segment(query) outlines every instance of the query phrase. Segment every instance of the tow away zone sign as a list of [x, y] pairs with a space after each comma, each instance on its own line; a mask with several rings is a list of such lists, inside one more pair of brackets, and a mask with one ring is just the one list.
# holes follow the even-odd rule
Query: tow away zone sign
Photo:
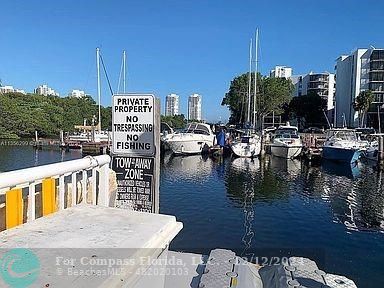
[[118, 94], [113, 96], [112, 130], [113, 140], [112, 153], [120, 155], [128, 155], [132, 154], [137, 155], [155, 155], [154, 130], [154, 113], [155, 107], [154, 102], [154, 96], [150, 94]]

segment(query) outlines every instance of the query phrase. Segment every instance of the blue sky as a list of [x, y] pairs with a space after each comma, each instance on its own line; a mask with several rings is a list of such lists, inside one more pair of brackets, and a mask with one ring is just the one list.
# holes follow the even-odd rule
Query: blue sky
[[[160, 97], [163, 105], [167, 93], [178, 93], [181, 98], [181, 112], [186, 114], [188, 94], [197, 93], [203, 95], [203, 117], [211, 121], [228, 118], [229, 114], [226, 108], [221, 106], [221, 101], [233, 77], [247, 71], [249, 40], [258, 26], [260, 30], [260, 71], [265, 75], [275, 65], [292, 66], [295, 75], [312, 71], [333, 71], [336, 57], [359, 47], [384, 47], [383, 21], [384, 1], [380, 1], [334, 0], [313, 1], [303, 0], [268, 1], [218, 0], [137, 0], [91, 0], [62, 1], [42, 0], [2, 0], [0, 6], [0, 79], [5, 83], [31, 92], [38, 85], [46, 83], [64, 96], [72, 89], [82, 89], [96, 97], [96, 77], [95, 48], [100, 47], [114, 91], [116, 90], [121, 62], [122, 50], [126, 50], [128, 70], [127, 86], [129, 92], [151, 92]], [[105, 80], [103, 79], [102, 105], [111, 105], [111, 97]]]

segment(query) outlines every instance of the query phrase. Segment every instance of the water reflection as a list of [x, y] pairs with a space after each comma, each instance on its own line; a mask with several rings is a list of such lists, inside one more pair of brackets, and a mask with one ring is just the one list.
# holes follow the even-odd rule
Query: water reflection
[[301, 167], [301, 162], [298, 160], [294, 159], [286, 159], [278, 157], [277, 157], [270, 156], [266, 158], [267, 162], [269, 160], [270, 165], [272, 169], [283, 172], [287, 172], [285, 174], [289, 179], [293, 179], [297, 177], [300, 173]]
[[204, 181], [209, 177], [212, 172], [213, 167], [213, 163], [207, 156], [201, 155], [179, 156], [174, 156], [170, 154], [166, 154], [162, 159], [163, 163], [164, 172], [171, 177], [176, 177], [180, 179], [195, 181]]
[[373, 231], [384, 232], [384, 197], [383, 176], [383, 171], [377, 171], [360, 163], [354, 166], [323, 162], [322, 164], [321, 171], [317, 171], [317, 178], [320, 180], [314, 185], [314, 189], [320, 188], [322, 200], [328, 202], [332, 210], [333, 218], [334, 222], [342, 223], [350, 231]]
[[364, 231], [377, 231], [384, 232], [384, 200], [383, 177], [383, 171], [375, 173], [377, 175], [366, 175], [369, 177], [361, 177], [351, 188], [346, 198], [345, 197], [347, 205], [349, 219], [344, 220], [344, 224], [350, 229]]
[[356, 178], [360, 176], [360, 172], [359, 163], [352, 163], [354, 164], [346, 163], [340, 163], [332, 161], [327, 160], [323, 160], [322, 163], [322, 168], [324, 172], [330, 174], [338, 176], [344, 176], [348, 178], [352, 179]]

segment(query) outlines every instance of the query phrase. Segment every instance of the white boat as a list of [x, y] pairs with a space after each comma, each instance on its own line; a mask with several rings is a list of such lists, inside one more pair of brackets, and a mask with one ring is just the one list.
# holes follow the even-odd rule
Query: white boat
[[202, 123], [190, 123], [185, 131], [187, 132], [170, 135], [165, 141], [174, 154], [180, 155], [185, 154], [197, 154], [202, 153], [205, 148], [209, 148], [215, 144], [215, 136], [212, 131], [209, 125]]
[[379, 143], [378, 141], [380, 136], [384, 136], [383, 132], [379, 134], [369, 134], [364, 141], [364, 144], [366, 144], [363, 150], [362, 156], [367, 159], [370, 160], [377, 161], [378, 159]]
[[290, 159], [296, 158], [301, 154], [303, 146], [302, 142], [298, 133], [298, 128], [294, 126], [290, 126], [289, 123], [285, 126], [281, 126], [276, 130], [271, 146], [271, 154], [275, 156]]
[[96, 130], [95, 132], [94, 130], [94, 135], [92, 137], [92, 132], [84, 132], [72, 134], [68, 136], [67, 141], [68, 142], [76, 142], [80, 143], [89, 142], [93, 141], [98, 143], [101, 142], [111, 142], [111, 132], [107, 131], [100, 131]]
[[252, 134], [254, 135], [244, 135], [239, 138], [234, 140], [230, 145], [230, 147], [234, 154], [239, 157], [243, 157], [250, 158], [259, 156], [261, 151], [261, 137], [256, 134]]
[[360, 142], [359, 141], [355, 130], [343, 128], [338, 129], [334, 128], [327, 131], [327, 136], [323, 146], [322, 155], [324, 159], [342, 162], [352, 163], [357, 161], [364, 150]]

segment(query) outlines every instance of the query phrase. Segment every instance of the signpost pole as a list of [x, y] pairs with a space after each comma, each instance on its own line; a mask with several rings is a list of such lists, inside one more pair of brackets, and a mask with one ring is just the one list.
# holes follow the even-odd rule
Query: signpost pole
[[155, 102], [155, 111], [154, 119], [155, 117], [154, 126], [154, 134], [156, 151], [155, 154], [155, 159], [154, 180], [154, 184], [155, 196], [154, 203], [155, 201], [154, 213], [159, 213], [159, 198], [160, 190], [159, 192], [160, 180], [160, 129], [161, 123], [160, 116], [161, 110], [160, 103], [160, 99], [156, 97]]

